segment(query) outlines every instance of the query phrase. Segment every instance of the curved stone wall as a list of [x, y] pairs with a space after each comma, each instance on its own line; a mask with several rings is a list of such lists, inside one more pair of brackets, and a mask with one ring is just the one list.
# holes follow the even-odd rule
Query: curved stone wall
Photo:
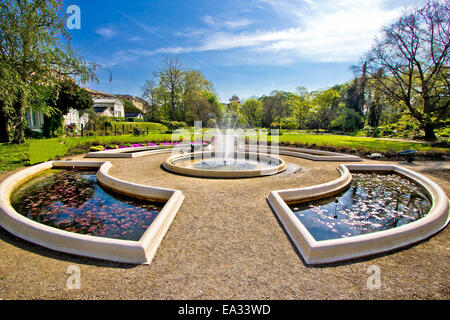
[[[75, 162], [51, 161], [19, 171], [6, 179], [0, 185], [0, 225], [15, 236], [53, 250], [77, 255], [119, 262], [137, 264], [146, 264], [150, 263], [158, 247], [182, 203], [185, 196], [179, 191], [133, 184], [111, 177], [108, 172], [112, 165], [108, 162]], [[166, 204], [147, 230], [138, 241], [120, 240], [83, 235], [61, 230], [44, 225], [27, 218], [18, 213], [11, 207], [10, 198], [14, 190], [21, 184], [42, 172], [54, 168], [71, 168], [98, 169], [97, 174], [98, 182], [108, 188], [120, 193], [145, 199], [164, 200]]]

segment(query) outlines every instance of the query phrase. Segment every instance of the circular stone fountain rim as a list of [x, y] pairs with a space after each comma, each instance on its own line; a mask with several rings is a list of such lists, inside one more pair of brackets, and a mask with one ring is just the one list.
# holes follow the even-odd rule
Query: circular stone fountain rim
[[197, 152], [171, 156], [163, 163], [163, 167], [169, 171], [180, 174], [190, 176], [208, 178], [226, 178], [230, 179], [237, 178], [246, 178], [267, 176], [280, 173], [286, 170], [287, 166], [286, 162], [282, 159], [270, 154], [249, 152], [234, 152], [233, 155], [245, 155], [252, 159], [250, 156], [261, 159], [262, 158], [269, 159], [272, 161], [276, 161], [280, 164], [272, 168], [267, 168], [251, 170], [213, 170], [209, 169], [187, 168], [182, 167], [175, 164], [176, 161], [191, 159], [194, 157], [199, 156], [198, 160], [205, 159], [204, 155], [211, 156], [206, 158], [211, 158], [212, 154], [223, 154], [223, 152], [219, 152], [201, 151], [202, 152]]

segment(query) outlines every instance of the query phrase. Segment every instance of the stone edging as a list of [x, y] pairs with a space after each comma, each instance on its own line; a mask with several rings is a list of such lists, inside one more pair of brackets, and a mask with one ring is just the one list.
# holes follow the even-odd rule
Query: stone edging
[[[265, 176], [276, 174], [286, 170], [287, 166], [284, 160], [268, 154], [243, 152], [235, 152], [234, 155], [240, 159], [246, 157], [253, 159], [263, 159], [275, 162], [278, 162], [278, 165], [272, 168], [267, 168], [251, 170], [211, 170], [205, 169], [187, 168], [176, 165], [176, 162], [179, 161], [192, 158], [200, 160], [201, 159], [208, 159], [212, 157], [213, 153], [206, 151], [198, 152], [186, 154], [175, 155], [167, 159], [163, 164], [164, 168], [170, 171], [183, 175], [195, 177], [231, 179], [238, 178], [247, 178]], [[216, 155], [223, 153], [214, 153]]]
[[[120, 180], [109, 175], [108, 171], [113, 166], [108, 162], [91, 162], [51, 161], [22, 170], [5, 179], [0, 185], [0, 225], [9, 232], [20, 238], [56, 251], [117, 262], [136, 264], [149, 264], [154, 256], [159, 245], [184, 200], [184, 196], [181, 191], [166, 189], [135, 184]], [[141, 198], [162, 200], [167, 201], [162, 210], [142, 236], [139, 241], [121, 240], [89, 236], [69, 232], [44, 225], [27, 218], [18, 213], [11, 207], [10, 198], [15, 188], [34, 176], [50, 168], [71, 168], [98, 169], [97, 174], [98, 182], [114, 191]]]
[[[297, 157], [303, 158], [314, 161], [327, 161], [350, 162], [359, 162], [363, 160], [360, 157], [346, 154], [327, 151], [311, 149], [298, 148], [278, 146], [276, 148], [281, 156], [282, 155]], [[256, 145], [249, 145], [251, 146], [246, 146], [245, 150], [253, 152], [259, 151]], [[262, 152], [265, 153], [272, 151], [270, 146], [264, 146]]]
[[[277, 191], [271, 192], [268, 197], [268, 202], [279, 218], [285, 229], [301, 254], [307, 264], [322, 264], [352, 259], [389, 251], [416, 243], [433, 235], [445, 228], [449, 221], [449, 201], [444, 191], [435, 183], [429, 179], [411, 170], [399, 166], [387, 165], [378, 165], [352, 164], [350, 165], [341, 165], [339, 169], [341, 177], [329, 183], [305, 188]], [[424, 188], [432, 202], [432, 207], [425, 217], [409, 224], [388, 230], [346, 238], [320, 241], [316, 241], [288, 206], [286, 202], [292, 202], [326, 197], [339, 192], [348, 187], [351, 181], [350, 171], [377, 171], [398, 173], [413, 180]]]

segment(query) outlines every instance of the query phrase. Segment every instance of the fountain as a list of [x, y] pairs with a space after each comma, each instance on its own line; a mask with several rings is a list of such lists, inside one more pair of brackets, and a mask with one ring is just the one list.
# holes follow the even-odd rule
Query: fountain
[[241, 138], [241, 135], [233, 130], [229, 129], [224, 131], [217, 130], [210, 145], [198, 152], [183, 153], [182, 155], [176, 154], [169, 158], [163, 165], [165, 169], [176, 173], [190, 176], [212, 178], [244, 178], [264, 176], [276, 174], [285, 171], [287, 166], [283, 160], [272, 154], [246, 151], [240, 151], [238, 142]]

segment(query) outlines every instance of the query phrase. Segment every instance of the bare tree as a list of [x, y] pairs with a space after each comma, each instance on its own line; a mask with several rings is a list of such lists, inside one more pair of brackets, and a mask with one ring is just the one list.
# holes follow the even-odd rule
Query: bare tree
[[169, 93], [170, 97], [169, 101], [170, 105], [170, 116], [171, 120], [177, 120], [177, 100], [182, 91], [184, 73], [182, 69], [182, 65], [176, 57], [167, 57], [163, 60], [161, 69], [155, 73], [155, 77], [160, 78], [160, 85], [166, 89]]
[[410, 114], [418, 121], [425, 131], [425, 138], [429, 140], [437, 139], [433, 131], [449, 117], [450, 96], [449, 73], [450, 27], [450, 0], [432, 0], [427, 3], [425, 7], [414, 12], [403, 16], [394, 24], [383, 29], [383, 37], [376, 40], [375, 46], [368, 52], [364, 60], [367, 64], [367, 75], [373, 79], [377, 88], [391, 99], [404, 104]]

